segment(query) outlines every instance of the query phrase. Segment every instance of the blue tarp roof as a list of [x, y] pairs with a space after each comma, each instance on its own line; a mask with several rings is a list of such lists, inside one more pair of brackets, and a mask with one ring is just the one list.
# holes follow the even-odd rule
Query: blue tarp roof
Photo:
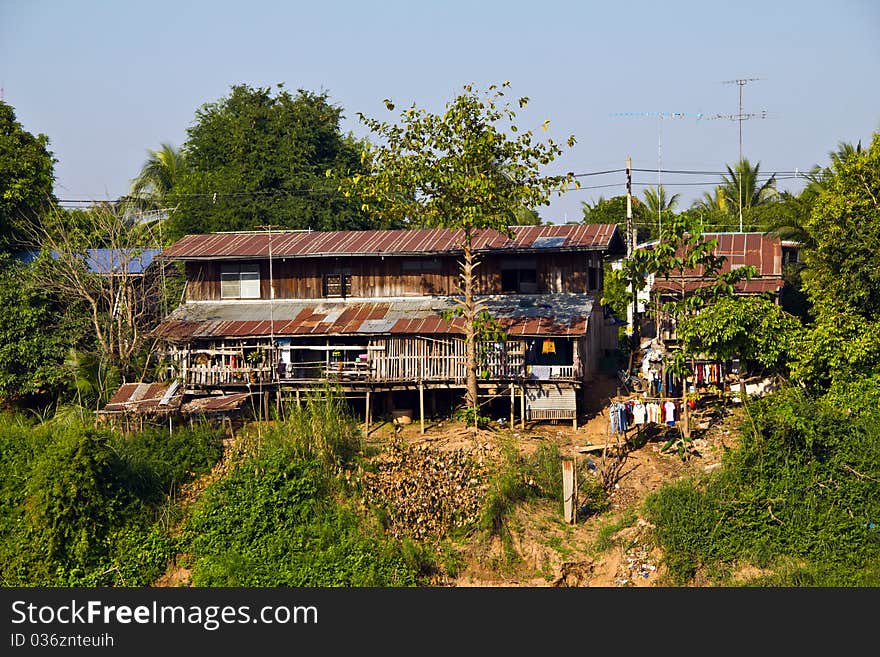
[[[159, 248], [136, 248], [120, 249], [98, 248], [96, 249], [88, 249], [86, 253], [86, 263], [92, 273], [107, 274], [118, 272], [127, 264], [127, 271], [131, 274], [143, 274], [152, 262], [155, 256], [162, 252]], [[15, 256], [26, 264], [33, 262], [39, 255], [40, 251], [22, 251]], [[51, 255], [57, 259], [58, 253], [52, 250]]]

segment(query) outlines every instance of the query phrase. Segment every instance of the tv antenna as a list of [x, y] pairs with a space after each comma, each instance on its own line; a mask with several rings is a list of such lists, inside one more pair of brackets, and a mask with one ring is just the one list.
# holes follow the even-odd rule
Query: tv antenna
[[654, 117], [660, 119], [658, 127], [658, 185], [657, 189], [658, 211], [658, 233], [662, 232], [662, 209], [661, 196], [662, 130], [662, 119], [680, 119], [690, 117], [694, 117], [698, 120], [704, 117], [704, 113], [668, 112], [620, 112], [612, 114], [612, 116]]
[[761, 78], [741, 78], [723, 81], [722, 84], [736, 84], [738, 87], [738, 113], [734, 115], [732, 114], [720, 114], [709, 117], [714, 119], [719, 118], [725, 118], [738, 121], [739, 141], [739, 157], [738, 164], [739, 170], [737, 176], [738, 180], [739, 208], [739, 227], [741, 233], [743, 230], [743, 216], [742, 209], [743, 205], [742, 190], [743, 159], [742, 152], [742, 124], [744, 120], [755, 118], [767, 118], [767, 111], [764, 110], [758, 113], [743, 113], [743, 108], [742, 99], [744, 86], [752, 82], [761, 80]]

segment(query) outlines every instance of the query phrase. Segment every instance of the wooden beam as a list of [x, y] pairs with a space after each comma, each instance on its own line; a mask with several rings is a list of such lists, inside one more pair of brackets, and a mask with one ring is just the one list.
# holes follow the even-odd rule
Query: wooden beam
[[515, 384], [511, 383], [510, 386], [510, 395], [511, 399], [510, 412], [510, 424], [511, 430], [515, 425], [515, 406], [516, 402], [515, 395], [516, 393]]
[[575, 471], [575, 463], [574, 459], [568, 458], [563, 458], [562, 463], [563, 489], [564, 517], [565, 522], [571, 524], [575, 523], [577, 489]]
[[419, 382], [419, 398], [420, 414], [421, 430], [421, 434], [425, 434], [424, 403], [424, 386], [421, 380]]
[[365, 412], [365, 436], [369, 436], [370, 424], [370, 410], [371, 394], [368, 389], [366, 393]]

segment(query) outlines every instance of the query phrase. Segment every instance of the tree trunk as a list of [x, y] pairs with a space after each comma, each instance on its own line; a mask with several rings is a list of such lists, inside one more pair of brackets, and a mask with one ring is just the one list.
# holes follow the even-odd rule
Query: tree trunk
[[464, 258], [462, 266], [462, 272], [464, 293], [463, 316], [464, 322], [466, 358], [466, 404], [473, 410], [475, 428], [477, 425], [477, 417], [479, 413], [476, 343], [476, 333], [474, 324], [476, 315], [476, 305], [474, 295], [474, 270], [473, 255], [470, 240], [467, 239], [464, 246]]
[[[691, 436], [690, 420], [688, 402], [688, 383], [689, 379], [686, 373], [683, 377], [683, 381], [682, 385], [683, 389], [681, 398], [682, 402], [682, 430], [684, 438], [689, 439]], [[695, 369], [695, 364], [693, 359], [691, 359], [691, 376], [693, 376], [695, 392], [696, 390], [696, 377], [694, 373]]]

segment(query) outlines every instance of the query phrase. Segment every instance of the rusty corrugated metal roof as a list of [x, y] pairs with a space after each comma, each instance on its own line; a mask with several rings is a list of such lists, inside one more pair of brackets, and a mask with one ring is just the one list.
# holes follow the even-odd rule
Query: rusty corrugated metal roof
[[181, 406], [181, 412], [186, 415], [191, 415], [205, 413], [223, 413], [239, 409], [252, 393], [246, 392], [228, 394], [204, 396], [191, 398]]
[[[394, 255], [450, 253], [460, 252], [464, 231], [451, 229], [403, 229], [399, 230], [337, 231], [281, 231], [271, 233], [272, 257], [296, 257]], [[623, 244], [619, 230], [615, 224], [568, 224], [556, 225], [513, 227], [514, 239], [494, 230], [478, 230], [472, 244], [477, 251], [515, 251], [525, 249], [574, 250], [622, 250]], [[162, 257], [182, 260], [236, 258], [267, 258], [269, 253], [269, 234], [265, 231], [187, 235], [162, 252]]]
[[[768, 234], [756, 233], [703, 233], [704, 241], [717, 240], [717, 244], [713, 250], [713, 255], [725, 257], [725, 261], [720, 271], [727, 272], [734, 268], [750, 265], [755, 266], [758, 277], [782, 277], [782, 267], [781, 242], [780, 238]], [[701, 277], [703, 273], [703, 267], [686, 270], [683, 275], [671, 274], [670, 279]], [[640, 248], [651, 248], [656, 242], [640, 245]], [[678, 253], [683, 256], [683, 251]]]
[[182, 392], [178, 392], [170, 397], [167, 404], [160, 406], [159, 403], [167, 393], [171, 385], [170, 383], [123, 383], [106, 405], [101, 409], [101, 413], [112, 414], [131, 413], [135, 414], [166, 413], [174, 411], [181, 406]]
[[[743, 294], [754, 294], [766, 292], [778, 293], [785, 283], [782, 277], [782, 242], [778, 237], [763, 233], [703, 233], [704, 241], [717, 240], [713, 255], [726, 258], [719, 272], [728, 272], [734, 269], [750, 265], [756, 268], [756, 275], [748, 281], [743, 281], [735, 285], [736, 292]], [[673, 272], [666, 278], [655, 278], [653, 286], [658, 289], [680, 292], [683, 284], [685, 293], [689, 293], [699, 288], [707, 286], [710, 282], [702, 278], [704, 271], [703, 266], [693, 269], [687, 269], [681, 274]], [[640, 245], [640, 248], [651, 248], [656, 242]]]
[[[785, 283], [784, 279], [780, 277], [769, 277], [765, 278], [754, 278], [750, 280], [737, 283], [734, 288], [737, 293], [746, 294], [756, 294], [766, 292], [777, 292], [782, 288]], [[654, 288], [676, 292], [680, 292], [682, 288], [680, 281], [683, 279], [674, 280], [659, 279], [655, 279]], [[710, 282], [698, 279], [684, 280], [684, 292], [689, 293], [701, 287], [709, 286]]]
[[[153, 331], [155, 335], [173, 341], [185, 341], [198, 338], [328, 335], [359, 335], [368, 336], [402, 334], [418, 335], [463, 333], [463, 320], [455, 316], [449, 323], [440, 314], [456, 306], [455, 297], [418, 297], [409, 299], [367, 302], [340, 300], [284, 300], [253, 302], [198, 302], [181, 305]], [[483, 298], [487, 309], [510, 335], [585, 335], [595, 300], [592, 296], [577, 294], [554, 294], [550, 295], [500, 295]]]

